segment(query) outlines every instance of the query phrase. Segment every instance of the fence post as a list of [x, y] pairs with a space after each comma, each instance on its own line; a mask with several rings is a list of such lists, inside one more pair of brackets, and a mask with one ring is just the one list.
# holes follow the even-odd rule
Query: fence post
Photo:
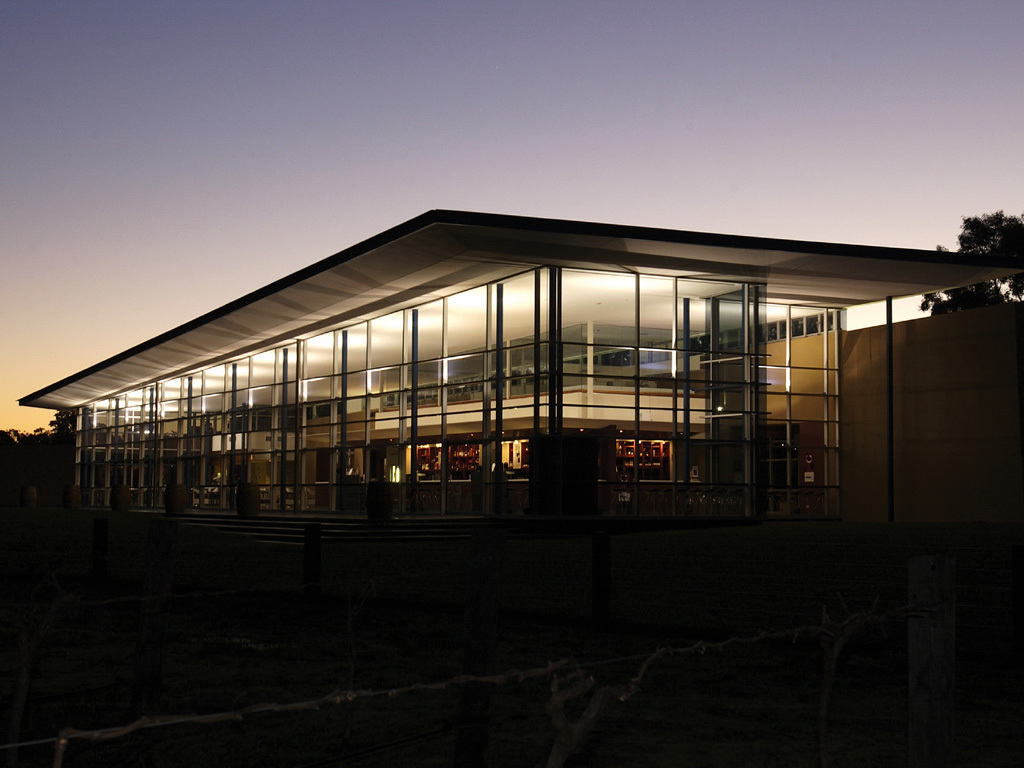
[[950, 768], [953, 764], [953, 705], [955, 649], [955, 561], [950, 556], [923, 556], [910, 559], [908, 570], [908, 599], [911, 612], [908, 618], [909, 714], [908, 725], [908, 765], [912, 768]]
[[1012, 595], [1013, 637], [1012, 655], [1018, 668], [1024, 668], [1024, 545], [1012, 545]]
[[322, 564], [322, 553], [321, 549], [322, 533], [322, 527], [320, 523], [306, 523], [304, 527], [304, 564], [303, 587], [306, 597], [315, 597], [321, 594]]
[[136, 672], [132, 695], [132, 704], [138, 714], [145, 715], [155, 713], [161, 685], [163, 654], [167, 628], [168, 599], [173, 583], [174, 550], [177, 528], [177, 522], [164, 518], [153, 519], [150, 525], [147, 545], [144, 599], [142, 603], [139, 639], [136, 652]]
[[[497, 635], [498, 576], [506, 531], [495, 528], [474, 532], [468, 571], [468, 581], [466, 598], [462, 674], [486, 675], [489, 671]], [[470, 682], [462, 685], [458, 710], [454, 760], [454, 768], [484, 768], [489, 722], [489, 706], [493, 685]]]
[[108, 518], [96, 517], [93, 521], [92, 562], [92, 577], [94, 581], [101, 582], [106, 581], [108, 574]]
[[610, 620], [611, 584], [611, 554], [610, 535], [608, 531], [595, 531], [592, 535], [592, 618], [595, 623], [602, 624], [606, 623]]

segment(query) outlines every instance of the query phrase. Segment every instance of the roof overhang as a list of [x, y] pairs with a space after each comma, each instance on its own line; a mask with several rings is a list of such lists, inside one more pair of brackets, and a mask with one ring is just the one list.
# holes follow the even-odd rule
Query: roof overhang
[[419, 216], [21, 399], [19, 404], [61, 410], [131, 390], [148, 383], [226, 361], [263, 348], [442, 297], [540, 265], [671, 275], [701, 280], [757, 282], [766, 286], [767, 301], [841, 307], [940, 290], [1009, 274], [1017, 270], [1011, 263], [980, 262], [957, 253], [761, 238], [467, 212], [436, 210]]

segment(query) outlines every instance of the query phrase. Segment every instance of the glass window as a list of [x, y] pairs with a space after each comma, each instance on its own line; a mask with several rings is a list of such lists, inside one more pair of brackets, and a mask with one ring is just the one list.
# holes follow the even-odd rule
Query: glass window
[[791, 372], [791, 388], [794, 393], [821, 394], [824, 392], [825, 382], [825, 375], [822, 370], [793, 368]]
[[370, 393], [391, 392], [399, 391], [402, 387], [402, 370], [400, 366], [393, 367], [370, 371]]
[[534, 334], [535, 296], [534, 292], [535, 276], [532, 271], [507, 280], [503, 284], [503, 333], [506, 346], [532, 342]]
[[331, 398], [331, 378], [325, 376], [324, 378], [312, 379], [303, 381], [302, 386], [302, 395], [304, 401], [309, 401], [326, 400]]
[[[345, 406], [348, 419], [355, 419], [364, 420], [366, 409], [366, 398], [361, 396], [348, 399]], [[339, 414], [341, 407], [339, 403]]]
[[349, 373], [366, 369], [366, 338], [367, 328], [366, 324], [362, 323], [337, 332], [337, 372], [341, 373], [343, 369], [343, 352], [347, 351], [347, 361], [345, 361], [345, 370]]
[[272, 389], [269, 387], [257, 387], [250, 390], [248, 403], [250, 407], [270, 406], [272, 403]]
[[706, 304], [710, 313], [707, 322], [713, 326], [717, 323], [717, 349], [723, 351], [740, 351], [743, 347], [742, 333], [743, 329], [743, 317], [744, 313], [739, 291], [718, 297]]
[[[419, 360], [428, 360], [442, 357], [443, 315], [443, 301], [439, 300], [422, 306], [409, 312], [409, 331], [411, 339], [412, 325], [412, 313], [416, 311], [417, 321], [417, 349]], [[411, 356], [411, 343], [409, 352]]]
[[483, 379], [484, 356], [480, 354], [449, 358], [444, 362], [446, 382], [451, 383], [470, 381], [479, 381]]
[[563, 362], [563, 374], [576, 374], [587, 373], [588, 369], [588, 362], [587, 357], [589, 348], [581, 344], [575, 344], [565, 343], [562, 346]]
[[422, 408], [434, 408], [440, 406], [440, 390], [436, 388], [425, 388], [417, 391], [416, 396], [417, 407]]
[[303, 378], [313, 378], [330, 375], [333, 371], [333, 352], [335, 344], [334, 333], [330, 332], [305, 340], [303, 344], [304, 355]]
[[447, 351], [448, 355], [456, 355], [483, 350], [485, 346], [487, 298], [487, 287], [482, 287], [453, 295], [447, 299], [448, 314], [447, 319], [448, 338]]
[[370, 366], [376, 368], [401, 364], [403, 359], [403, 313], [397, 312], [370, 321], [369, 358]]
[[297, 349], [295, 343], [276, 350], [277, 364], [277, 382], [282, 382], [286, 380], [290, 383], [296, 381], [297, 359]]
[[253, 356], [251, 359], [251, 366], [250, 370], [251, 386], [256, 387], [268, 385], [274, 383], [274, 372], [275, 352], [271, 350]]
[[482, 382], [451, 385], [445, 387], [447, 405], [449, 412], [460, 410], [466, 410], [468, 403], [471, 409], [479, 410], [483, 392], [483, 386]]
[[[796, 367], [823, 368], [825, 359], [824, 335], [818, 334], [811, 336], [802, 336], [793, 338], [791, 342], [791, 364]], [[794, 329], [798, 320], [794, 317]]]
[[176, 419], [179, 414], [179, 400], [162, 401], [159, 407], [159, 415], [161, 419]]
[[417, 366], [417, 379], [416, 383], [417, 387], [431, 387], [438, 386], [441, 382], [441, 362], [437, 360], [419, 363]]
[[673, 361], [673, 352], [660, 348], [658, 349], [640, 349], [638, 357], [640, 375], [646, 377], [671, 378], [674, 372]]
[[[178, 400], [181, 396], [182, 386], [180, 378], [176, 378], [159, 383], [159, 399], [162, 401]], [[93, 406], [97, 408], [101, 407], [98, 403]]]
[[[696, 291], [704, 289], [701, 285], [692, 281], [679, 281], [679, 298], [677, 306], [678, 316], [678, 345], [680, 349], [687, 349], [693, 352], [703, 351], [709, 348], [707, 341], [707, 316], [705, 302]], [[687, 290], [696, 295], [687, 295]]]
[[634, 376], [636, 371], [636, 350], [627, 348], [605, 347], [593, 347], [593, 373], [598, 376]]
[[765, 324], [764, 332], [766, 345], [763, 350], [766, 355], [765, 361], [770, 364], [777, 365], [787, 365], [787, 307], [783, 305], [766, 305], [765, 310]]
[[346, 388], [346, 396], [351, 397], [357, 397], [365, 395], [367, 391], [367, 381], [369, 374], [362, 371], [361, 372], [348, 374]]
[[631, 274], [612, 274], [564, 270], [562, 276], [562, 317], [563, 329], [580, 326], [587, 330], [582, 340], [589, 344], [636, 345], [636, 277]]
[[640, 276], [640, 326], [639, 343], [641, 347], [665, 348], [673, 346], [673, 279], [667, 278]]
[[240, 391], [248, 388], [249, 374], [249, 359], [245, 358], [226, 366], [226, 389], [230, 390], [232, 383], [232, 377], [234, 377], [236, 391]]
[[203, 381], [203, 392], [207, 394], [225, 392], [225, 366], [219, 365], [205, 370], [202, 375]]

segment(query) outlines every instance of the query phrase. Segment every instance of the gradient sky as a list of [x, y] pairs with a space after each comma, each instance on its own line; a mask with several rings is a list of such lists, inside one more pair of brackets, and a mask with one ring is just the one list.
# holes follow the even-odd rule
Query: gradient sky
[[0, 428], [30, 429], [47, 424], [53, 412], [16, 406], [17, 399], [430, 208], [450, 208], [741, 234], [925, 248], [955, 247], [962, 217], [1000, 210], [1024, 212], [1024, 2], [1001, 2], [753, 2], [289, 2], [57, 3], [2, 0], [0, 12]]

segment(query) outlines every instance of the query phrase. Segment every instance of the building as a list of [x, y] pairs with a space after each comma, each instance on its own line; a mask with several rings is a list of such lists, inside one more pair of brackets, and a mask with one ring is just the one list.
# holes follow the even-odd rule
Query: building
[[[956, 253], [803, 242], [452, 211], [430, 211], [22, 399], [21, 405], [78, 410], [77, 478], [88, 505], [107, 506], [115, 487], [128, 486], [133, 505], [159, 507], [167, 484], [184, 484], [197, 509], [233, 509], [239, 483], [257, 485], [264, 510], [359, 513], [370, 481], [392, 482], [399, 514], [769, 515], [836, 516], [843, 510], [844, 478], [870, 474], [876, 486], [895, 463], [895, 450], [878, 452], [853, 438], [860, 455], [847, 456], [842, 406], [844, 366], [865, 369], [849, 355], [843, 309], [853, 305], [975, 282], [1012, 271], [1007, 265], [964, 263]], [[894, 392], [892, 370], [872, 364], [866, 391]], [[887, 412], [884, 398], [855, 417]]]

